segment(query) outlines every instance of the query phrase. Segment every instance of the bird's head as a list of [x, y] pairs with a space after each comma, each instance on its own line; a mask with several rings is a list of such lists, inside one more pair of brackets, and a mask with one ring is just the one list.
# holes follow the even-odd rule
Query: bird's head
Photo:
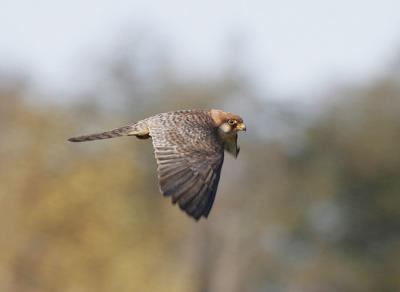
[[225, 112], [221, 110], [212, 109], [210, 112], [210, 115], [214, 123], [223, 133], [228, 134], [234, 134], [238, 132], [239, 131], [246, 131], [246, 127], [244, 123], [242, 118], [240, 116], [233, 114], [229, 112]]

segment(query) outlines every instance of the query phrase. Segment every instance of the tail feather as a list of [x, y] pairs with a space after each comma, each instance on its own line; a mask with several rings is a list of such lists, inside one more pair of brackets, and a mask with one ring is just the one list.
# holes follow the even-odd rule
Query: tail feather
[[106, 139], [123, 136], [130, 135], [135, 128], [134, 125], [130, 125], [132, 126], [126, 126], [114, 129], [109, 131], [98, 133], [80, 136], [69, 138], [68, 141], [73, 142], [80, 142], [96, 140], [102, 139]]

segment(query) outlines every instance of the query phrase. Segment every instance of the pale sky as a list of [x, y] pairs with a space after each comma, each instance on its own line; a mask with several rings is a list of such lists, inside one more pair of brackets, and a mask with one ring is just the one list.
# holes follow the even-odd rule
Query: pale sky
[[39, 83], [62, 88], [78, 84], [76, 71], [86, 65], [80, 61], [89, 53], [98, 54], [111, 48], [123, 31], [152, 31], [167, 41], [174, 65], [182, 73], [192, 72], [212, 75], [220, 70], [226, 60], [227, 41], [231, 36], [243, 37], [243, 59], [238, 61], [250, 72], [256, 83], [279, 95], [300, 96], [327, 86], [330, 82], [363, 81], [380, 74], [400, 52], [400, 0], [341, 0], [331, 1], [311, 0], [249, 1], [221, 0], [184, 1], [172, 0], [168, 1], [156, 0], [139, 1], [133, 0], [57, 0], [24, 0], [0, 0], [0, 68], [9, 68], [15, 71], [29, 71]]

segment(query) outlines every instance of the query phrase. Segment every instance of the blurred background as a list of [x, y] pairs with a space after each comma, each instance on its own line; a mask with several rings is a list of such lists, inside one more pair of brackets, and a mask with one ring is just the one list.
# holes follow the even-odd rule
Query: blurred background
[[[262, 291], [273, 292], [400, 291], [400, 1], [373, 1], [214, 1], [49, 1], [0, 0], [0, 21], [0, 286], [0, 291], [153, 291], [216, 292]], [[78, 144], [67, 143], [70, 136], [115, 128], [160, 112], [190, 108], [219, 108], [241, 114], [249, 131], [240, 137], [241, 153], [237, 160], [226, 156], [217, 197], [209, 218], [196, 223], [158, 193], [155, 162], [150, 141], [125, 138]]]

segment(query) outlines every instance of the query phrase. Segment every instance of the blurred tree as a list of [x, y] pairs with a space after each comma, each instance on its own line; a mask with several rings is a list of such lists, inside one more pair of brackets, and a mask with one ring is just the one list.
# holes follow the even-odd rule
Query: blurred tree
[[[400, 156], [397, 151], [400, 140], [400, 89], [394, 72], [367, 86], [339, 91], [346, 99], [332, 96], [333, 101], [312, 116], [297, 104], [272, 103], [259, 97], [242, 75], [228, 70], [219, 78], [177, 78], [166, 57], [157, 57], [159, 51], [147, 52], [153, 62], [150, 70], [145, 70], [147, 57], [128, 45], [120, 56], [100, 64], [99, 71], [104, 78], [82, 95], [83, 102], [65, 105], [37, 102], [37, 94], [27, 83], [10, 81], [0, 83], [0, 129], [3, 137], [0, 141], [0, 230], [0, 291], [219, 291], [355, 291], [400, 291], [400, 240], [398, 231], [400, 219]], [[156, 167], [150, 142], [123, 138], [89, 144], [71, 145], [65, 141], [70, 135], [115, 127], [157, 113], [176, 108], [215, 107], [242, 113], [250, 130], [240, 141], [242, 149], [240, 157], [235, 161], [227, 155], [215, 204], [208, 221], [193, 222], [159, 195], [155, 171]], [[135, 48], [155, 47], [150, 44], [133, 42]]]

